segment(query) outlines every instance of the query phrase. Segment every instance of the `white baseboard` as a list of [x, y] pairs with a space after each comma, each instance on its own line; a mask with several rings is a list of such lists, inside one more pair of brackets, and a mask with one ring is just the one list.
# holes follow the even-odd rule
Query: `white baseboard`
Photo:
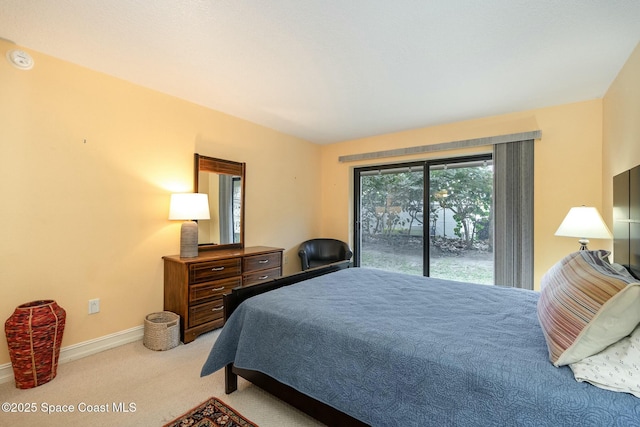
[[[59, 364], [65, 363], [85, 357], [113, 348], [129, 343], [143, 339], [144, 333], [144, 326], [140, 325], [129, 329], [69, 346], [61, 348], [59, 359]], [[0, 384], [15, 380], [11, 363], [7, 363], [0, 365]]]

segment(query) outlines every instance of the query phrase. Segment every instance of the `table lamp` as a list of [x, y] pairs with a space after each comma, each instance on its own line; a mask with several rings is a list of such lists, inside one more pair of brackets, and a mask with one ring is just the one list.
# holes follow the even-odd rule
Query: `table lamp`
[[555, 233], [556, 236], [575, 237], [579, 237], [580, 250], [588, 250], [587, 245], [589, 242], [588, 238], [603, 239], [608, 239], [612, 238], [612, 234], [604, 222], [601, 216], [595, 207], [580, 206], [582, 207], [572, 207]]
[[181, 227], [180, 250], [180, 258], [190, 258], [198, 256], [198, 224], [193, 220], [199, 220], [210, 219], [208, 195], [199, 193], [180, 193], [171, 195], [169, 220], [185, 220]]

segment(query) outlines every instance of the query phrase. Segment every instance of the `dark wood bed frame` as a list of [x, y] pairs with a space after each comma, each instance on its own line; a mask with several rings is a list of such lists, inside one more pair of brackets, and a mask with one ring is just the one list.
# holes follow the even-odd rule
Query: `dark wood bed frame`
[[[237, 368], [231, 363], [225, 367], [225, 393], [229, 394], [237, 390], [239, 376], [245, 379], [294, 407], [302, 411], [321, 422], [331, 426], [365, 426], [368, 425], [332, 407], [310, 397], [289, 386], [282, 383], [260, 372]], [[349, 267], [349, 262], [345, 261], [315, 268], [260, 284], [243, 288], [234, 288], [230, 294], [223, 295], [225, 321], [243, 301], [253, 296], [305, 280], [334, 272]]]

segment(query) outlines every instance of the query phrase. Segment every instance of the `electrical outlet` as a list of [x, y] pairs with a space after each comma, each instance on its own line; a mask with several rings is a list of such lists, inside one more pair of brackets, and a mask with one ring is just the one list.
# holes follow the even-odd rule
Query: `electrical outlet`
[[100, 310], [100, 300], [98, 299], [93, 299], [89, 300], [89, 314], [94, 314], [99, 312]]
[[283, 264], [286, 264], [284, 265], [288, 264], [288, 257], [289, 256], [285, 255], [283, 257]]

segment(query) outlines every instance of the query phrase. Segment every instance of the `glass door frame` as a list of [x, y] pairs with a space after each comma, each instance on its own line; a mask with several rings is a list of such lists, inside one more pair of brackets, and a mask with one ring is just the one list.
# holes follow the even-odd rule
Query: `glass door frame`
[[362, 207], [361, 204], [361, 177], [363, 172], [378, 171], [389, 169], [405, 169], [421, 168], [423, 172], [423, 243], [422, 251], [423, 253], [423, 276], [429, 277], [430, 269], [430, 254], [429, 248], [431, 236], [430, 235], [430, 211], [429, 206], [430, 192], [430, 171], [432, 166], [446, 165], [450, 165], [458, 163], [465, 163], [489, 161], [493, 160], [492, 152], [483, 154], [417, 161], [397, 163], [389, 163], [359, 167], [355, 167], [353, 171], [353, 207], [354, 211], [353, 224], [353, 263], [354, 267], [361, 267], [361, 261], [362, 241], [361, 220]]
[[[414, 161], [416, 162], [392, 163], [354, 168], [353, 182], [354, 194], [353, 192], [354, 219], [353, 228], [354, 248], [353, 263], [356, 268], [361, 266], [362, 241], [361, 220], [362, 209], [361, 200], [361, 177], [363, 172], [377, 171], [397, 169], [422, 169], [423, 175], [423, 202], [428, 195], [425, 191], [428, 191], [428, 185], [424, 184], [428, 178], [426, 163], [425, 161]], [[428, 251], [424, 251], [425, 232], [428, 236], [428, 227], [423, 227], [423, 275], [428, 275]]]

